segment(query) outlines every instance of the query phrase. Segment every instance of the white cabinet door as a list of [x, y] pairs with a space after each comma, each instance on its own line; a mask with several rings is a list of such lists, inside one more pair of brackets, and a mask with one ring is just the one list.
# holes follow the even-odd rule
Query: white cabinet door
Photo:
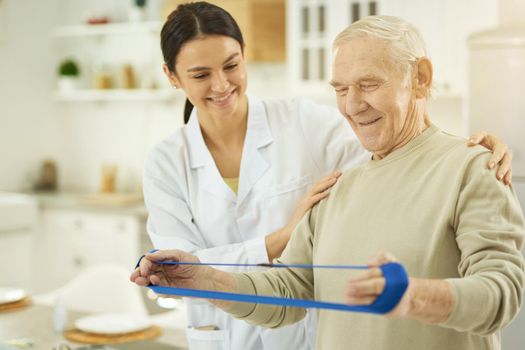
[[0, 192], [0, 265], [2, 268], [0, 275], [0, 286], [5, 286], [29, 288], [31, 283], [32, 275], [31, 266], [32, 268], [31, 260], [33, 256], [33, 247], [32, 240], [34, 235], [38, 212], [38, 207], [36, 201], [29, 196], [15, 193]]
[[2, 266], [2, 272], [0, 275], [0, 286], [19, 287], [26, 288], [30, 287], [31, 271], [32, 245], [33, 231], [29, 229], [23, 229], [21, 230], [15, 230], [0, 232], [0, 266]]
[[140, 253], [140, 246], [141, 234], [144, 227], [143, 219], [132, 215], [109, 214], [64, 210], [44, 210], [42, 216], [44, 230], [41, 242], [42, 248], [47, 252], [46, 265], [50, 272], [46, 280], [40, 279], [41, 284], [46, 282], [48, 289], [55, 288], [67, 282], [88, 266], [103, 263], [113, 263], [121, 265], [131, 270]]

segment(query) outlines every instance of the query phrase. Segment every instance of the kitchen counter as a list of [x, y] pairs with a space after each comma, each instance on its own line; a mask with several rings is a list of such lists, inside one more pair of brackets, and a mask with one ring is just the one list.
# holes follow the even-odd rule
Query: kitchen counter
[[141, 218], [147, 218], [147, 211], [140, 194], [111, 194], [107, 195], [101, 194], [93, 194], [69, 192], [27, 192], [26, 194], [33, 196], [37, 200], [38, 204], [41, 209], [57, 209], [78, 210], [90, 212], [113, 214], [128, 215], [137, 216]]

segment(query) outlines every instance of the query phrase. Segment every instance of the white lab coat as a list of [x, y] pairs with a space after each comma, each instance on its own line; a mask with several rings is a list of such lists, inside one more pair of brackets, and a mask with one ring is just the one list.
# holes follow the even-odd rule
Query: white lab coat
[[[187, 124], [152, 150], [146, 162], [143, 181], [145, 202], [149, 213], [147, 228], [154, 246], [159, 249], [179, 249], [192, 252], [203, 262], [256, 264], [268, 262], [264, 236], [283, 227], [289, 220], [299, 200], [312, 185], [322, 177], [336, 170], [345, 170], [370, 158], [370, 154], [363, 149], [347, 123], [337, 110], [302, 99], [289, 102], [277, 100], [261, 101], [249, 96], [247, 131], [241, 162], [237, 196], [223, 180], [204, 141], [195, 110]], [[306, 319], [299, 323], [278, 329], [264, 329], [233, 318], [205, 301], [194, 299], [187, 301], [189, 327], [187, 333], [191, 349], [217, 349], [288, 350], [313, 349], [311, 343], [315, 336], [315, 321]], [[197, 330], [193, 327], [215, 325], [219, 330]], [[247, 268], [224, 268], [230, 271], [247, 271]]]

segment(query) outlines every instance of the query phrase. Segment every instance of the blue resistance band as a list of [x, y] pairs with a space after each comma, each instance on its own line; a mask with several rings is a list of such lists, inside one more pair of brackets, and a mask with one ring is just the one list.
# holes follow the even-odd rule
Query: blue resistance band
[[159, 264], [166, 265], [183, 265], [206, 266], [218, 266], [251, 267], [258, 267], [281, 268], [306, 268], [313, 269], [311, 268], [330, 269], [368, 269], [369, 267], [365, 265], [322, 265], [300, 264], [272, 264], [268, 263], [250, 264], [223, 263], [211, 263], [181, 262], [165, 261], [163, 262], [159, 262]]
[[[288, 298], [213, 291], [151, 285], [147, 286], [158, 294], [173, 295], [185, 297], [224, 300], [229, 301], [271, 305], [292, 307], [326, 309], [333, 310], [370, 313], [375, 314], [384, 314], [389, 312], [396, 307], [407, 289], [409, 280], [406, 271], [402, 265], [394, 262], [392, 262], [379, 266], [386, 281], [384, 290], [371, 305], [350, 305], [339, 303], [310, 300]], [[170, 265], [195, 265], [218, 266], [241, 266], [283, 268], [315, 268], [338, 269], [368, 269], [368, 266], [362, 265], [319, 265], [297, 264], [286, 265], [284, 264], [244, 264], [210, 263], [170, 262], [159, 262], [159, 264]]]

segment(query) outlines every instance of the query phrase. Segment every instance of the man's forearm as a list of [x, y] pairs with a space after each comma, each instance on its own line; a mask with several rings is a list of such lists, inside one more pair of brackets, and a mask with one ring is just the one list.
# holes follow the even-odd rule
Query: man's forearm
[[447, 320], [453, 310], [455, 301], [453, 289], [452, 285], [445, 280], [431, 279], [422, 279], [412, 278], [407, 293], [408, 304], [400, 306], [406, 310], [401, 311], [405, 317], [418, 320], [424, 322], [434, 324], [444, 322]]
[[[212, 286], [211, 290], [216, 291], [233, 293], [237, 292], [237, 285], [235, 280], [231, 273], [215, 269], [213, 269], [210, 278], [211, 286]], [[230, 301], [211, 299], [209, 301], [216, 306], [224, 310], [230, 307], [234, 303]]]

